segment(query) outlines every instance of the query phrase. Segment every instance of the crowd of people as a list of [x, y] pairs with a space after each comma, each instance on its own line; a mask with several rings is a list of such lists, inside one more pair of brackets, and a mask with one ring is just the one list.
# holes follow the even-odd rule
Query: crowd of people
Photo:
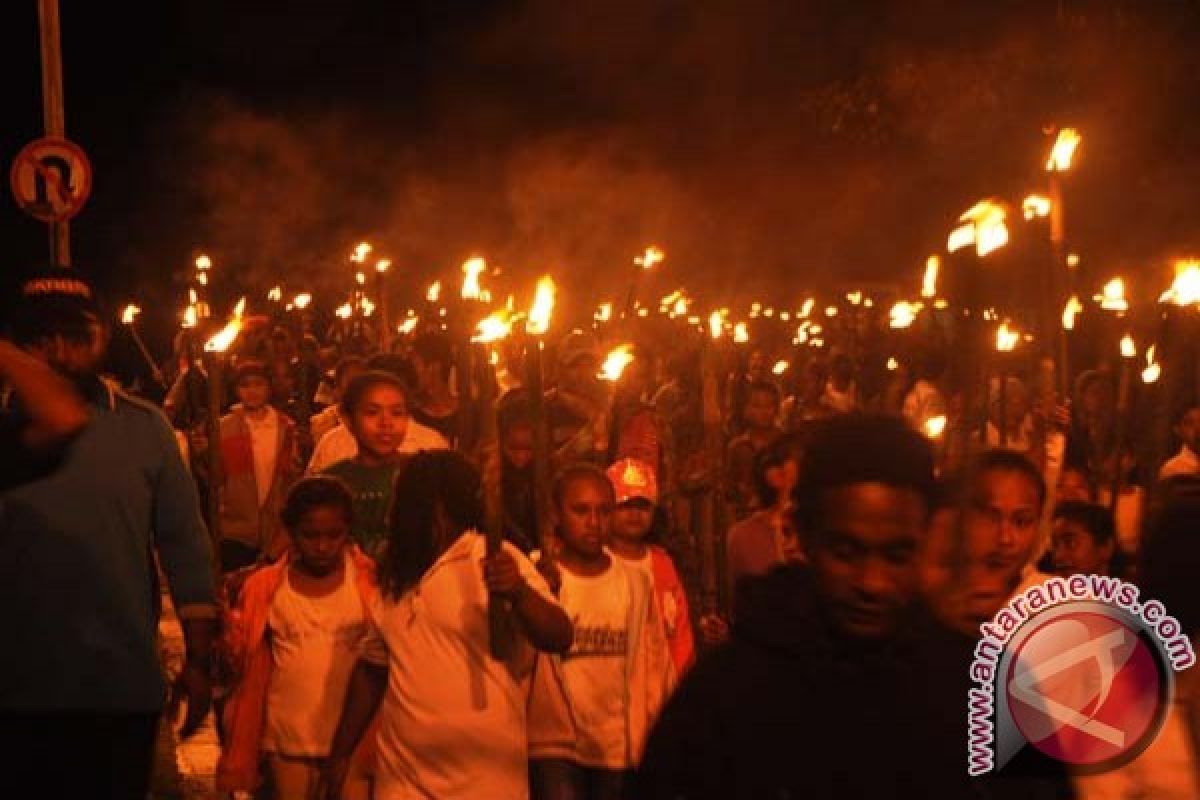
[[[1200, 631], [1192, 568], [1200, 567], [1200, 404], [1178, 413], [1179, 453], [1160, 466], [1133, 462], [1116, 420], [1114, 379], [1102, 369], [1083, 373], [1072, 398], [1041, 399], [1016, 377], [985, 387], [986, 421], [971, 422], [935, 353], [871, 382], [851, 351], [811, 357], [783, 382], [755, 349], [716, 376], [701, 354], [672, 342], [639, 341], [632, 362], [614, 383], [599, 379], [603, 351], [591, 332], [573, 331], [553, 348], [544, 392], [531, 391], [519, 367], [480, 370], [441, 329], [420, 330], [381, 349], [364, 335], [318, 336], [271, 322], [244, 330], [220, 373], [209, 374], [181, 342], [162, 397], [140, 398], [103, 374], [109, 315], [78, 272], [54, 269], [27, 280], [0, 349], [0, 376], [9, 388], [0, 425], [0, 594], [10, 611], [7, 654], [0, 662], [0, 751], [9, 780], [48, 797], [145, 797], [162, 713], [180, 711], [185, 738], [214, 710], [221, 744], [217, 790], [262, 798], [618, 800], [624, 798], [979, 797], [1199, 797], [1200, 695], [1183, 673], [1160, 740], [1133, 762], [1103, 775], [1083, 775], [1030, 751], [997, 775], [966, 776], [968, 666], [980, 629], [1016, 592], [1053, 574], [1120, 575], [1162, 600], [1192, 636]], [[156, 641], [164, 588], [185, 631], [185, 665], [167, 681]]]

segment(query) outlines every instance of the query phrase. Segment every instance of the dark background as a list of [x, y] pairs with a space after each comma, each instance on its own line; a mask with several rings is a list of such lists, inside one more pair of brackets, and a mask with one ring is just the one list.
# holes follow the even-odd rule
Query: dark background
[[[521, 287], [535, 274], [552, 270], [582, 306], [624, 292], [631, 257], [653, 241], [669, 254], [657, 281], [730, 302], [766, 290], [797, 299], [811, 286], [846, 286], [858, 280], [896, 282], [915, 291], [926, 254], [941, 249], [956, 216], [982, 196], [1020, 197], [1044, 186], [1049, 126], [1073, 124], [1086, 136], [1067, 186], [1069, 238], [1094, 284], [1117, 272], [1140, 275], [1155, 294], [1169, 281], [1169, 259], [1200, 250], [1195, 218], [1199, 192], [1200, 4], [1189, 0], [1013, 0], [990, 3], [923, 0], [654, 0], [597, 2], [442, 0], [321, 3], [196, 0], [133, 4], [62, 0], [67, 134], [88, 150], [96, 170], [94, 196], [72, 225], [74, 260], [117, 304], [136, 297], [147, 309], [146, 326], [167, 329], [182, 301], [182, 281], [199, 249], [214, 256], [214, 296], [223, 302], [246, 290], [254, 297], [282, 279], [286, 291], [346, 286], [348, 249], [365, 237], [393, 259], [398, 280], [414, 291], [476, 252], [505, 267]], [[0, 151], [6, 163], [42, 129], [35, 1], [5, 3], [0, 38], [5, 124], [0, 127]], [[0, 213], [4, 287], [46, 256], [46, 233], [8, 199]], [[1018, 226], [1016, 237], [1045, 234]]]

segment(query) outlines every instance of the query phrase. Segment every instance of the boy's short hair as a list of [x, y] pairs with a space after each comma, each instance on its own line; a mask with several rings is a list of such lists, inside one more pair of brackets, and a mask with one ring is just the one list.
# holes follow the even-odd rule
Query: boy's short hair
[[244, 380], [250, 377], [260, 377], [269, 384], [272, 382], [271, 374], [265, 362], [257, 359], [240, 359], [234, 367], [231, 378], [233, 386], [237, 386]]
[[343, 516], [348, 526], [353, 523], [353, 495], [345, 483], [337, 478], [325, 475], [316, 475], [300, 478], [289, 490], [280, 513], [281, 521], [291, 534], [304, 514], [315, 508], [322, 507], [331, 507], [337, 509]]
[[339, 405], [339, 410], [343, 417], [352, 417], [368, 391], [376, 386], [383, 385], [394, 388], [404, 395], [407, 408], [409, 399], [407, 386], [399, 377], [392, 373], [379, 370], [369, 370], [355, 376], [350, 382], [345, 391]]
[[590, 463], [584, 462], [577, 462], [568, 465], [558, 472], [553, 482], [551, 496], [554, 507], [560, 510], [568, 486], [577, 481], [590, 480], [603, 487], [608, 494], [615, 500], [615, 491], [606, 473], [598, 467]]
[[1044, 507], [1047, 496], [1047, 488], [1044, 477], [1035, 464], [1022, 454], [1009, 450], [994, 448], [983, 453], [976, 459], [972, 475], [977, 479], [985, 473], [996, 471], [1017, 473], [1027, 478], [1035, 487], [1038, 497], [1038, 507]]
[[751, 383], [747, 390], [747, 397], [756, 393], [770, 394], [773, 401], [776, 405], [782, 404], [782, 392], [779, 386], [772, 382], [759, 380]]
[[1086, 530], [1096, 543], [1102, 545], [1115, 540], [1115, 525], [1112, 513], [1108, 508], [1097, 504], [1077, 501], [1068, 501], [1059, 504], [1055, 509], [1053, 515], [1054, 520], [1063, 519], [1077, 524]]
[[816, 424], [808, 441], [795, 493], [797, 525], [801, 531], [817, 531], [823, 522], [825, 494], [831, 490], [859, 484], [876, 483], [917, 493], [927, 511], [932, 511], [937, 496], [933, 452], [929, 441], [899, 418], [872, 414], [843, 414]]

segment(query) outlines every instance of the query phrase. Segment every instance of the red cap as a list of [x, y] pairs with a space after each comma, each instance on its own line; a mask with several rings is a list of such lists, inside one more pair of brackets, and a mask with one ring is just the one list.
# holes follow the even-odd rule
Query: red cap
[[644, 499], [657, 505], [658, 495], [657, 481], [654, 469], [643, 461], [626, 458], [618, 461], [608, 468], [606, 473], [613, 486], [617, 505], [636, 499]]

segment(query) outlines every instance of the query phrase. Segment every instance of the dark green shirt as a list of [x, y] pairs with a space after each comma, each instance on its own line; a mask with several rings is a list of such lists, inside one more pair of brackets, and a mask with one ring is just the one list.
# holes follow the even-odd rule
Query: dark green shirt
[[373, 557], [378, 556], [388, 536], [388, 513], [391, 502], [395, 478], [399, 468], [396, 464], [371, 467], [360, 464], [354, 459], [348, 459], [336, 463], [324, 469], [322, 473], [341, 479], [350, 488], [354, 499], [354, 518], [352, 533], [362, 549]]

